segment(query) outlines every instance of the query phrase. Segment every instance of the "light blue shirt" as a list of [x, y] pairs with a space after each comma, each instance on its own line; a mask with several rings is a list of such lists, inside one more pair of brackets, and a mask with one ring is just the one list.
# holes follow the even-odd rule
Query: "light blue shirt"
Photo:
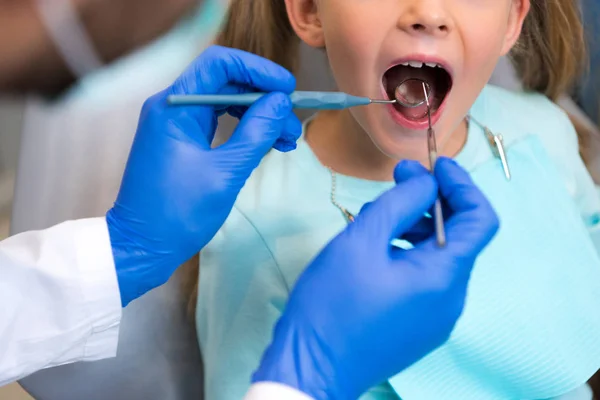
[[[370, 391], [362, 399], [447, 400], [527, 400], [554, 398], [579, 388], [580, 394], [573, 392], [576, 400], [590, 400], [589, 390], [583, 384], [600, 366], [600, 349], [595, 339], [600, 336], [600, 260], [591, 239], [598, 235], [600, 199], [578, 153], [577, 137], [568, 119], [557, 107], [540, 95], [511, 93], [491, 86], [486, 87], [470, 112], [473, 117], [504, 137], [513, 179], [506, 181], [500, 161], [495, 157], [481, 127], [471, 122], [467, 142], [456, 160], [466, 168], [497, 209], [502, 223], [501, 232], [477, 261], [464, 314], [449, 342], [414, 366]], [[249, 386], [249, 380], [271, 338], [273, 326], [283, 310], [291, 287], [306, 265], [347, 224], [339, 210], [330, 203], [331, 175], [301, 139], [297, 150], [288, 154], [270, 153], [248, 181], [225, 225], [202, 253], [197, 314], [198, 335], [204, 358], [206, 400], [231, 400], [241, 398]], [[337, 176], [337, 201], [353, 213], [393, 185], [389, 182], [374, 182], [346, 176]]]

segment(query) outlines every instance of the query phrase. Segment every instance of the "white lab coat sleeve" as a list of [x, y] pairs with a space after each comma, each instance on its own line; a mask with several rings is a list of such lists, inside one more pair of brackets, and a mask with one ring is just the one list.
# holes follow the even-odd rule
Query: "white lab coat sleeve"
[[252, 385], [243, 400], [314, 400], [313, 398], [295, 389], [278, 383], [268, 382], [260, 382]]
[[104, 218], [90, 219], [66, 222], [46, 230], [22, 233], [0, 242], [0, 386], [28, 375], [41, 369], [79, 361], [91, 361], [116, 356], [118, 332], [122, 309], [117, 279], [107, 225]]

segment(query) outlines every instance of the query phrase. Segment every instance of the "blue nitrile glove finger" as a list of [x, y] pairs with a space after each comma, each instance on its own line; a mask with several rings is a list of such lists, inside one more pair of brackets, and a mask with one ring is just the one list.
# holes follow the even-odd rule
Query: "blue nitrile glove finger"
[[[220, 228], [229, 214], [239, 192], [252, 172], [275, 142], [285, 135], [291, 140], [300, 136], [301, 124], [292, 113], [291, 101], [286, 94], [294, 90], [295, 80], [290, 73], [271, 62], [251, 54], [220, 47], [213, 47], [204, 52], [171, 87], [147, 100], [144, 106], [117, 200], [106, 215], [123, 305], [167, 281], [177, 267], [202, 249]], [[264, 97], [245, 112], [231, 140], [216, 148], [211, 148], [219, 111], [212, 107], [172, 107], [167, 105], [166, 98], [167, 94], [212, 94], [224, 87], [238, 85], [264, 91], [278, 91]]]
[[[273, 148], [281, 152], [287, 152], [296, 148], [296, 142], [301, 133], [301, 123], [294, 114], [291, 114], [286, 121], [286, 126], [273, 146]], [[219, 106], [214, 108], [217, 110], [217, 115], [221, 115], [226, 112], [240, 120], [248, 109], [246, 106], [237, 106], [227, 107]], [[250, 86], [232, 85], [228, 85], [220, 90], [218, 94], [239, 94], [257, 91]]]
[[[428, 210], [430, 212], [426, 215], [408, 231], [404, 233], [400, 239], [405, 240], [412, 244], [416, 244], [432, 235], [434, 227], [434, 222], [431, 216], [432, 210]], [[416, 161], [404, 160], [397, 165], [394, 171], [394, 178], [397, 184], [417, 174], [429, 174], [430, 172], [420, 163]], [[442, 202], [445, 211], [447, 212], [444, 202]], [[447, 216], [445, 212], [443, 216]]]
[[[394, 177], [396, 184], [401, 183], [415, 177], [422, 175], [429, 174], [429, 171], [424, 167], [418, 161], [408, 160], [404, 160], [398, 163], [394, 171]], [[372, 201], [363, 205], [359, 213], [365, 212], [372, 204]]]
[[[274, 381], [296, 388], [316, 399], [355, 399], [370, 388], [377, 385], [416, 362], [447, 340], [462, 311], [471, 268], [482, 247], [490, 241], [497, 228], [497, 218], [478, 189], [460, 173], [457, 165], [444, 164], [439, 178], [446, 194], [451, 199], [453, 228], [449, 234], [449, 249], [427, 249], [428, 240], [411, 250], [397, 251], [390, 246], [390, 240], [409, 230], [434, 203], [438, 190], [433, 175], [404, 171], [409, 177], [367, 207], [354, 222], [324, 249], [298, 279], [282, 316], [275, 328], [273, 339], [252, 381]], [[475, 228], [471, 219], [476, 216], [481, 219]], [[459, 193], [469, 199], [463, 202], [457, 197]]]
[[394, 170], [394, 179], [396, 183], [400, 183], [412, 178], [415, 176], [420, 175], [428, 174], [429, 172], [420, 162], [411, 160], [403, 160], [397, 164]]
[[[436, 164], [435, 175], [443, 202], [446, 206], [445, 210], [445, 226], [448, 243], [447, 252], [454, 252], [457, 256], [469, 254], [475, 249], [477, 254], [487, 245], [490, 237], [494, 236], [499, 228], [499, 223], [496, 213], [481, 191], [476, 190], [473, 182], [468, 173], [453, 160], [448, 158], [440, 158]], [[427, 251], [437, 248], [432, 229], [428, 240], [421, 245]]]
[[[301, 123], [297, 120], [296, 116], [292, 114], [286, 121], [286, 125], [280, 136], [273, 145], [273, 148], [281, 152], [288, 152], [295, 149], [297, 140], [301, 133]], [[244, 115], [248, 108], [249, 107], [230, 107], [227, 111], [229, 114], [239, 119]]]
[[[476, 238], [484, 238], [484, 244], [479, 243], [482, 249], [487, 243], [487, 233], [480, 230], [493, 228], [493, 232], [489, 233], [493, 236], [498, 229], [499, 221], [494, 224], [488, 224], [487, 221], [491, 221], [497, 216], [491, 205], [480, 191], [472, 191], [473, 183], [468, 173], [453, 160], [442, 156], [436, 163], [435, 176], [439, 183], [447, 236], [454, 235], [453, 231], [458, 225], [461, 233], [452, 241], [452, 245], [449, 251], [461, 251], [461, 246], [464, 246], [464, 242], [468, 242], [468, 248], [472, 247]], [[434, 235], [434, 221], [430, 218], [424, 218], [402, 237], [415, 245], [427, 240], [427, 251], [437, 248], [437, 241], [432, 239]], [[480, 220], [487, 223], [479, 224]]]

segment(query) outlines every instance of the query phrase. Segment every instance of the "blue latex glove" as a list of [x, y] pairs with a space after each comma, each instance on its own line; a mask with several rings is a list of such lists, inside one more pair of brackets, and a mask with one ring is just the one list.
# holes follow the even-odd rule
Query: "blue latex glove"
[[[292, 150], [301, 132], [301, 122], [294, 116], [288, 94], [295, 90], [295, 79], [287, 70], [265, 59], [240, 51], [215, 46], [208, 49], [180, 76], [172, 86], [148, 99], [143, 106], [138, 128], [117, 199], [113, 207], [106, 215], [123, 305], [167, 281], [177, 267], [201, 250], [217, 232], [228, 216], [239, 192], [264, 155], [273, 147], [283, 151]], [[166, 97], [172, 94], [206, 94], [239, 93], [247, 91], [275, 92], [264, 97], [249, 109], [188, 106], [175, 108], [166, 104]], [[211, 149], [217, 123], [217, 117], [226, 111], [242, 119], [232, 136], [225, 144]]]
[[[356, 399], [364, 392], [400, 372], [445, 342], [462, 312], [471, 271], [476, 258], [497, 232], [498, 219], [490, 204], [472, 182], [468, 174], [451, 159], [439, 158], [435, 172], [441, 194], [447, 206], [446, 225], [448, 241], [447, 248], [438, 249], [432, 229], [426, 237], [422, 235], [429, 222], [421, 216], [433, 205], [438, 189], [435, 179], [419, 163], [403, 162], [396, 168], [395, 175], [398, 185], [362, 210], [355, 222], [332, 241], [302, 274], [292, 292], [287, 306], [275, 329], [274, 338], [253, 378], [253, 382], [268, 381], [282, 383], [302, 391], [316, 399]], [[417, 227], [423, 239], [411, 250], [402, 250], [390, 246], [391, 240], [411, 232], [413, 227]]]

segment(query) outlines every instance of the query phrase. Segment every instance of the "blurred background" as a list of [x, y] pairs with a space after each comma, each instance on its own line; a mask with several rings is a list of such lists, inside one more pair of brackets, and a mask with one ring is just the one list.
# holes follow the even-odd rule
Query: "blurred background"
[[[26, 230], [39, 229], [70, 219], [102, 215], [110, 206], [116, 194], [141, 106], [146, 97], [166, 87], [210, 41], [225, 11], [227, 0], [0, 0], [0, 238]], [[125, 309], [118, 359], [93, 364], [63, 367], [39, 373], [21, 382], [31, 394], [42, 400], [95, 399], [176, 399], [201, 398], [201, 364], [194, 333], [185, 313], [188, 298], [180, 293], [180, 283], [178, 279]], [[591, 137], [600, 138], [600, 0], [581, 0], [590, 52], [588, 72], [582, 75], [572, 93], [566, 93], [561, 102], [579, 129], [588, 131]], [[299, 85], [302, 89], [328, 90], [334, 87], [320, 53], [303, 47], [302, 64]], [[502, 60], [492, 82], [519, 91], [519, 82], [507, 60]], [[16, 383], [0, 389], [0, 400], [32, 399]], [[595, 172], [599, 170], [595, 157], [589, 164]]]
[[[211, 0], [0, 0], [0, 238], [25, 230], [43, 228], [67, 219], [103, 215], [116, 194], [141, 107], [145, 98], [169, 85], [207, 44], [219, 25], [226, 1]], [[79, 399], [94, 397], [77, 390], [78, 383], [84, 392], [85, 376], [99, 376], [87, 390], [97, 392], [99, 387], [107, 387], [107, 392], [97, 394], [98, 398], [114, 398], [110, 392], [122, 393], [123, 398], [188, 398], [178, 392], [177, 386], [186, 387], [179, 377], [165, 384], [159, 380], [155, 386], [143, 383], [165, 373], [171, 360], [161, 355], [163, 351], [177, 356], [186, 349], [166, 349], [149, 344], [128, 346], [123, 357], [135, 359], [133, 363], [121, 362], [98, 366], [104, 373], [77, 367], [84, 375], [71, 375], [63, 380], [55, 376], [34, 378], [29, 389], [37, 398], [64, 399], [69, 397], [60, 391], [60, 381], [71, 387], [64, 390]], [[32, 399], [17, 383], [0, 388], [0, 400]], [[196, 339], [183, 331], [162, 347], [176, 346], [180, 342], [190, 342]], [[194, 352], [179, 359], [182, 368], [199, 364], [199, 356]], [[129, 379], [110, 378], [111, 374], [127, 377], [128, 370], [138, 370], [144, 365], [153, 364], [137, 376], [129, 374]], [[166, 319], [154, 323], [167, 325], [182, 315], [165, 312]], [[149, 326], [131, 317], [131, 325], [147, 331]], [[137, 383], [146, 387], [146, 393], [127, 391]], [[126, 325], [121, 335], [126, 340], [129, 334]]]

